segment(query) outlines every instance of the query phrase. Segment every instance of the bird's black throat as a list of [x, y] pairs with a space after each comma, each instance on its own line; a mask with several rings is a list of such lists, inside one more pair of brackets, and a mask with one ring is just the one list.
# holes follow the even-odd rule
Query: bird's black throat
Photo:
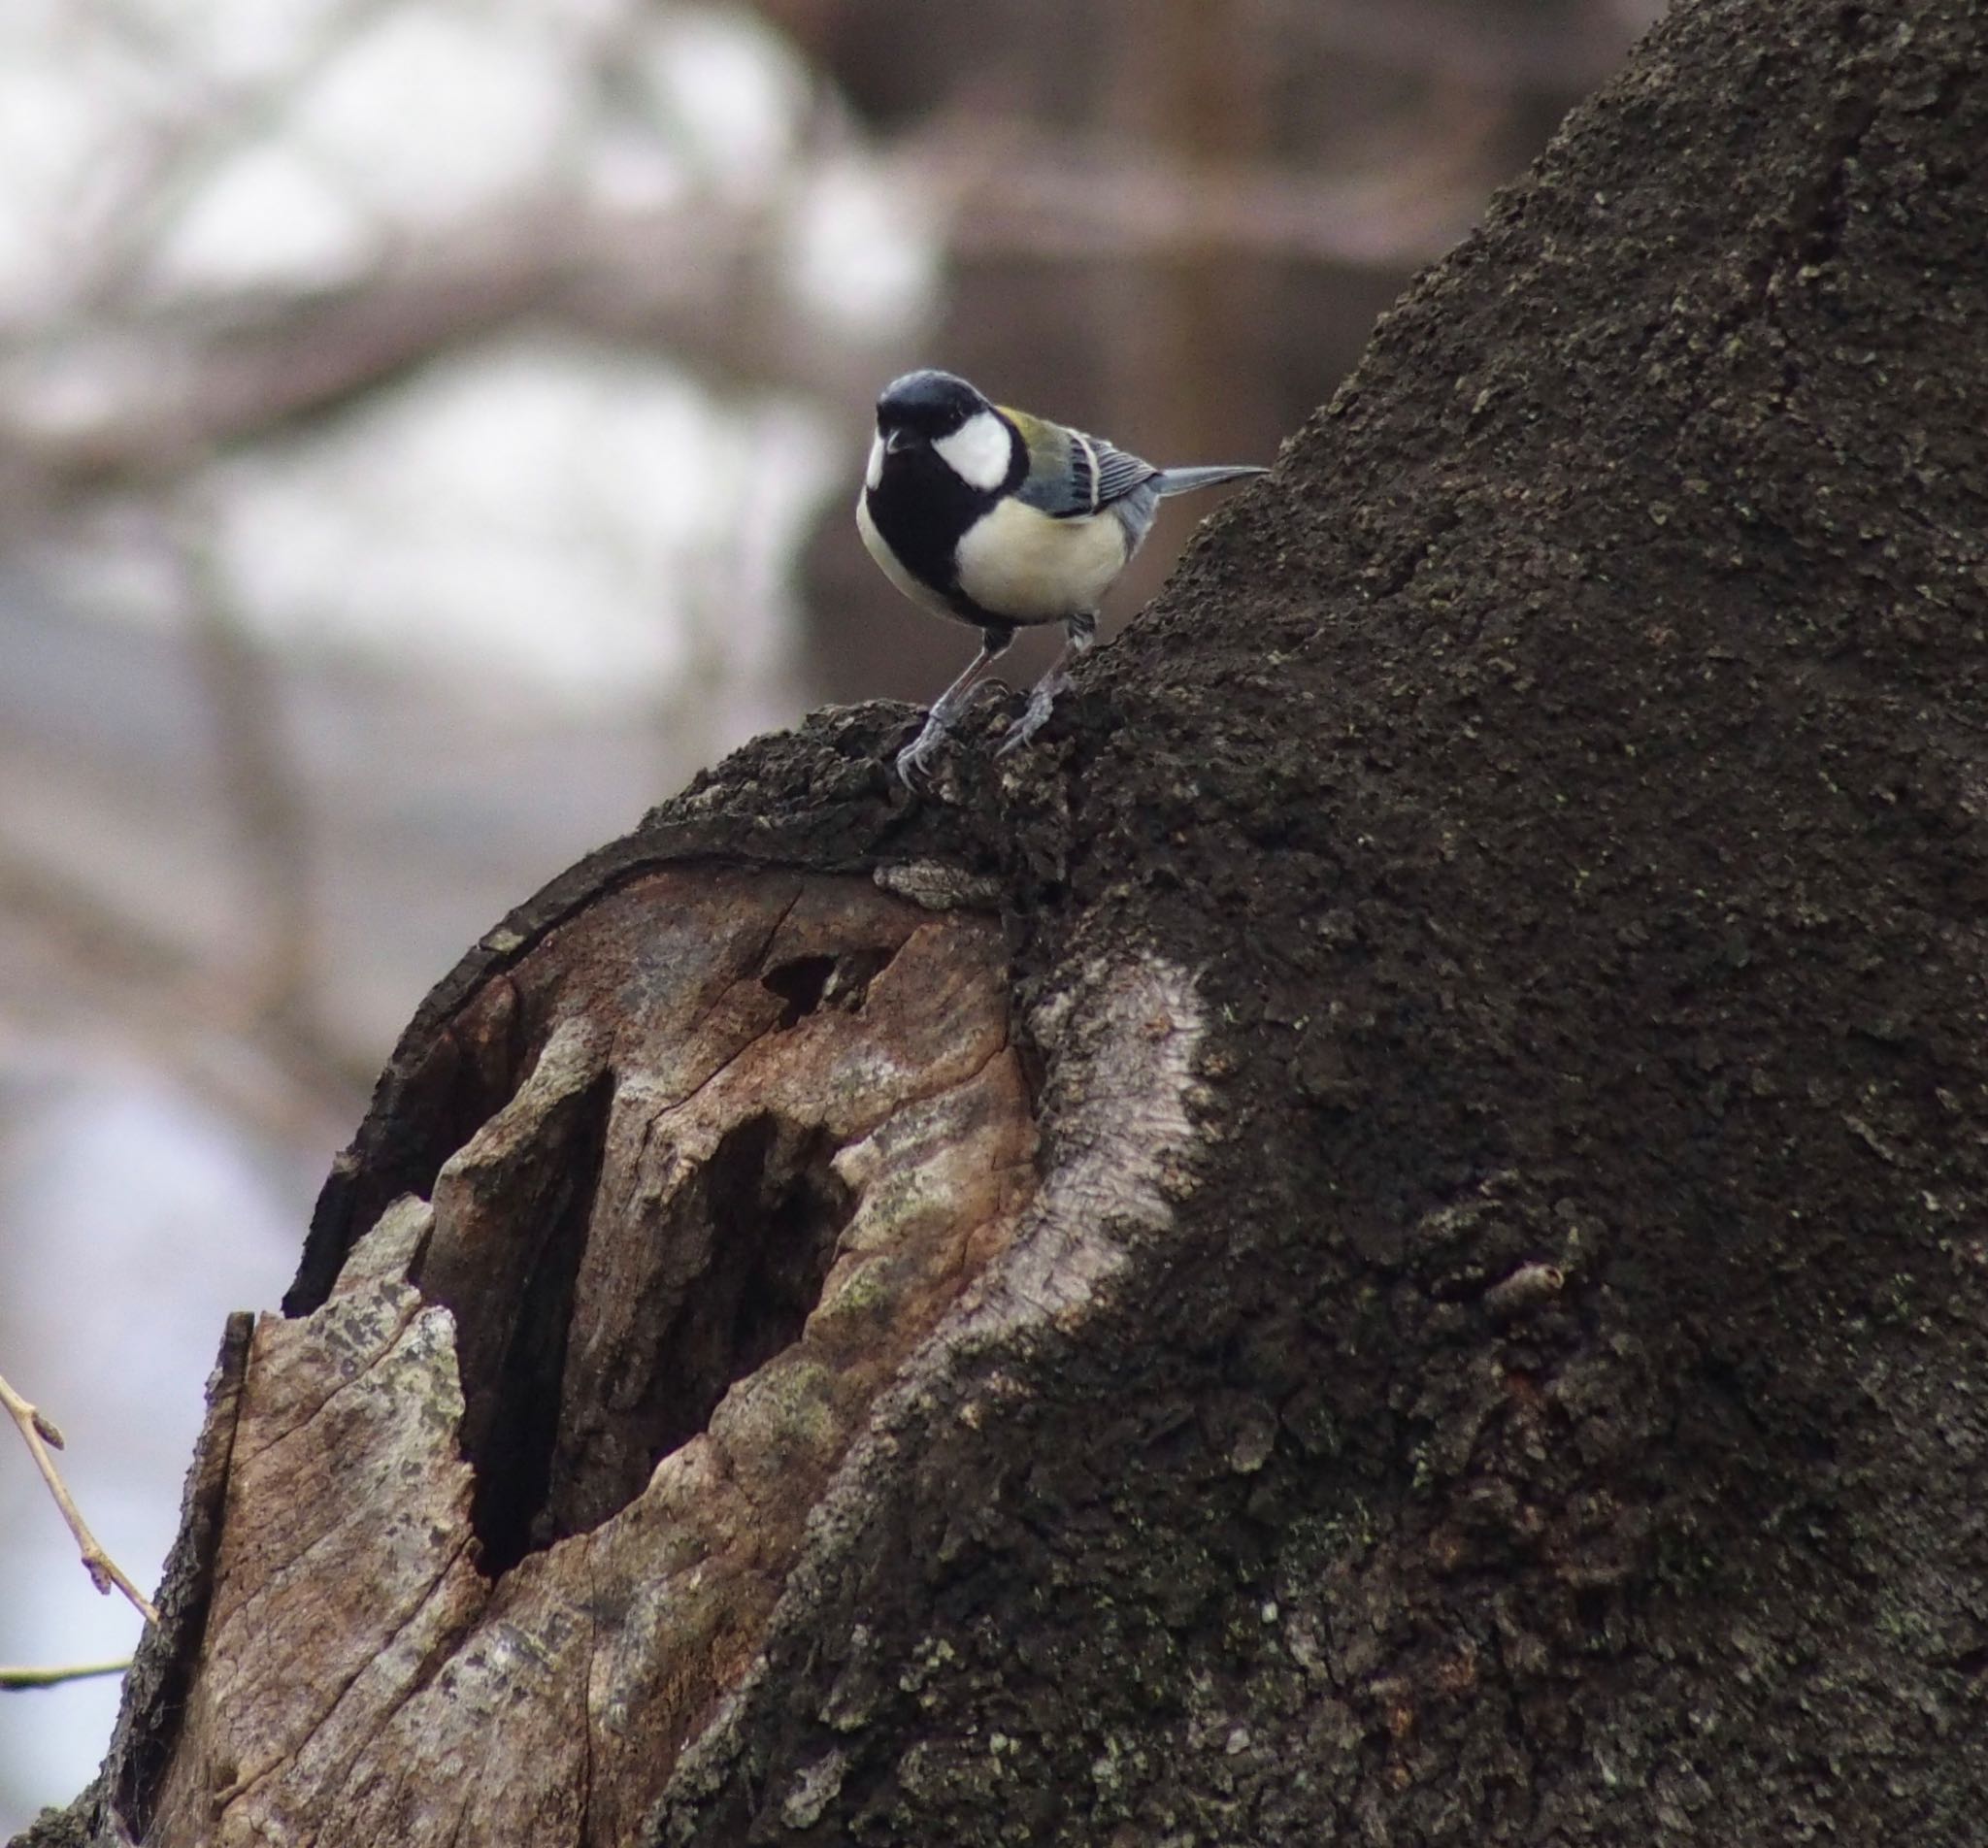
[[1000, 499], [1000, 493], [974, 488], [928, 447], [919, 446], [887, 456], [878, 486], [866, 489], [867, 508], [877, 530], [906, 570], [946, 599], [964, 619], [985, 627], [1009, 627], [1003, 619], [981, 610], [959, 588], [956, 556], [959, 540]]

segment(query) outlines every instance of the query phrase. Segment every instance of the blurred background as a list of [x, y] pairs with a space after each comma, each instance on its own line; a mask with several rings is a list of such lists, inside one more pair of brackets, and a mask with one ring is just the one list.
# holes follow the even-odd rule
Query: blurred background
[[[1659, 12], [1659, 0], [10, 0], [0, 11], [0, 1372], [65, 1428], [68, 1480], [105, 1543], [142, 1584], [155, 1583], [225, 1309], [272, 1306], [288, 1280], [313, 1195], [396, 1033], [427, 987], [505, 910], [742, 740], [829, 700], [931, 697], [970, 657], [973, 639], [902, 604], [861, 552], [848, 518], [878, 385], [925, 362], [1166, 462], [1262, 460], [1332, 389], [1408, 277], [1452, 244]], [[20, 1445], [0, 1429], [0, 1663], [54, 1664], [128, 1654], [138, 1620], [92, 1591]], [[116, 1678], [0, 1696], [0, 1833], [86, 1782], [109, 1736]], [[1193, 516], [1174, 509], [1115, 602], [1120, 623], [1162, 578]], [[1008, 677], [1025, 683], [1054, 645], [1030, 637]]]

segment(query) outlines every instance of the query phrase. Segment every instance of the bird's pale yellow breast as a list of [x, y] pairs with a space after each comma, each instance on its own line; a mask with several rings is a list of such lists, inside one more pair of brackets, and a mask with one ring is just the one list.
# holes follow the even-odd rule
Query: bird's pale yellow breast
[[1125, 529], [1111, 513], [1055, 520], [1017, 499], [1001, 501], [962, 536], [957, 554], [960, 587], [983, 610], [1020, 624], [1046, 622], [1096, 610], [1129, 558]]

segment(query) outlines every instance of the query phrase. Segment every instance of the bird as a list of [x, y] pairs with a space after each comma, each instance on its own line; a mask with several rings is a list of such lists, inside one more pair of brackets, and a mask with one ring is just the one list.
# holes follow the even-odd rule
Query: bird
[[1032, 690], [1026, 709], [996, 753], [1005, 756], [1027, 744], [1046, 720], [1074, 663], [1094, 642], [1100, 603], [1145, 539], [1162, 499], [1267, 473], [1253, 464], [1160, 468], [1081, 431], [993, 403], [965, 379], [926, 368], [900, 376], [881, 392], [855, 520], [864, 544], [888, 579], [915, 605], [978, 628], [981, 652], [934, 703], [918, 736], [897, 755], [894, 767], [907, 787], [917, 788], [981, 676], [1023, 627], [1062, 622], [1067, 645]]

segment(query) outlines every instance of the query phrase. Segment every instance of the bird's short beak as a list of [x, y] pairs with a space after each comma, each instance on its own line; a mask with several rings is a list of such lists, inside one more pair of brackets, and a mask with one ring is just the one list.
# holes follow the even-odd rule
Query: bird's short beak
[[884, 437], [885, 453], [897, 453], [907, 449], [913, 446], [915, 439], [912, 433], [907, 429], [899, 428], [891, 431]]

